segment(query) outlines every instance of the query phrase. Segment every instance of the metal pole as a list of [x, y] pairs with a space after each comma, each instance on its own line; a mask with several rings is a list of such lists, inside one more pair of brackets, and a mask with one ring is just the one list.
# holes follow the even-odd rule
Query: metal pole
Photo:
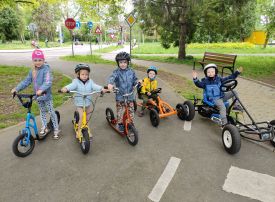
[[131, 56], [131, 48], [132, 50], [131, 44], [131, 40], [132, 42], [131, 37], [131, 26], [130, 28], [130, 58]]

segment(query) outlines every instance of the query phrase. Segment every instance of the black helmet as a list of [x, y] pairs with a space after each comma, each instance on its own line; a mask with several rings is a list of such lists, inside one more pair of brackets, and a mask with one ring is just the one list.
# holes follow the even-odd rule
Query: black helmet
[[130, 55], [126, 52], [120, 52], [116, 55], [115, 59], [117, 63], [121, 60], [127, 60], [129, 62], [131, 60]]
[[85, 64], [80, 64], [76, 65], [75, 69], [75, 73], [77, 73], [81, 70], [88, 70], [86, 71], [90, 72], [90, 68], [89, 65]]
[[207, 70], [210, 68], [214, 68], [215, 70], [215, 75], [219, 74], [218, 73], [218, 68], [216, 64], [211, 63], [211, 64], [206, 65], [204, 68], [204, 73], [206, 77], [207, 75]]

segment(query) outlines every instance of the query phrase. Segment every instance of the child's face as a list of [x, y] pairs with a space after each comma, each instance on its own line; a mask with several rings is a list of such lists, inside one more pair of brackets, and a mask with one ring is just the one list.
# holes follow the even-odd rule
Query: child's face
[[79, 76], [82, 81], [84, 81], [88, 80], [89, 76], [89, 72], [86, 70], [80, 70], [79, 75]]
[[211, 78], [215, 77], [215, 68], [210, 68], [208, 69], [207, 70], [207, 77], [211, 77]]
[[151, 80], [152, 79], [155, 78], [156, 74], [154, 71], [149, 71], [148, 76]]
[[126, 69], [128, 65], [128, 61], [126, 60], [119, 60], [119, 67], [122, 69]]
[[33, 59], [33, 63], [35, 67], [39, 68], [44, 64], [44, 60], [42, 59]]

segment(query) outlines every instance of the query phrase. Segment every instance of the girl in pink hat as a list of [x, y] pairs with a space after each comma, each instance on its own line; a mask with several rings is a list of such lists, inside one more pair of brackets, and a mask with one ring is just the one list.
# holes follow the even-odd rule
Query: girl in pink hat
[[59, 134], [60, 132], [57, 117], [55, 111], [53, 107], [53, 101], [51, 89], [52, 83], [52, 76], [51, 72], [50, 67], [46, 62], [45, 64], [45, 59], [43, 51], [39, 49], [33, 50], [32, 56], [33, 68], [29, 72], [26, 78], [22, 81], [16, 87], [11, 90], [12, 93], [21, 91], [27, 87], [33, 82], [33, 87], [34, 91], [38, 97], [37, 96], [37, 101], [39, 106], [42, 125], [41, 132], [40, 130], [40, 135], [46, 135], [49, 129], [47, 127], [47, 118], [46, 116], [47, 110], [50, 114], [51, 118], [53, 122], [54, 129], [54, 133], [53, 138], [55, 139], [59, 139]]

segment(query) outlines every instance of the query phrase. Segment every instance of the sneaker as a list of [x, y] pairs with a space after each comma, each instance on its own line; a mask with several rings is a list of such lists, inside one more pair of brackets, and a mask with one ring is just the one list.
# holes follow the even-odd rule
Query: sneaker
[[139, 118], [140, 117], [143, 117], [144, 115], [144, 110], [140, 110], [138, 113]]
[[62, 131], [60, 130], [54, 130], [53, 140], [54, 139], [59, 139], [59, 133]]
[[118, 129], [120, 133], [124, 133], [124, 125], [122, 124], [117, 124], [117, 131]]
[[42, 127], [40, 133], [39, 133], [41, 136], [46, 135], [49, 131], [50, 130], [46, 127]]
[[269, 133], [265, 133], [261, 135], [261, 140], [269, 140], [270, 138], [270, 134]]

